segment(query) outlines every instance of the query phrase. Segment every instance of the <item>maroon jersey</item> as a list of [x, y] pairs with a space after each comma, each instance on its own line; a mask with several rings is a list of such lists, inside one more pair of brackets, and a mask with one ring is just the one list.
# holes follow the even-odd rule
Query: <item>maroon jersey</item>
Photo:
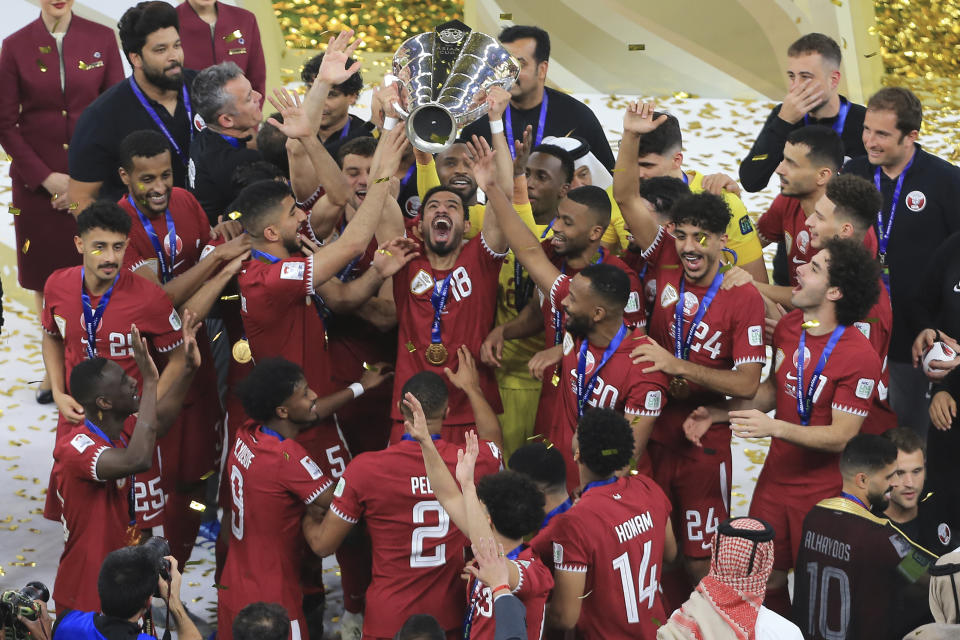
[[101, 563], [110, 552], [129, 544], [126, 531], [130, 521], [129, 507], [131, 498], [130, 478], [103, 480], [97, 474], [97, 462], [102, 453], [114, 445], [109, 441], [83, 424], [75, 426], [56, 442], [54, 456], [58, 463], [56, 496], [60, 504], [65, 543], [59, 563], [53, 594], [58, 609], [66, 608], [84, 611], [100, 611], [100, 602], [96, 586]]
[[795, 575], [795, 588], [793, 602], [793, 619], [808, 640], [898, 640], [929, 617], [926, 588], [912, 584], [937, 557], [914, 545], [885, 519], [876, 517], [857, 503], [843, 498], [830, 498], [817, 504], [806, 516]]
[[[551, 572], [532, 549], [522, 544], [517, 554], [507, 554], [520, 573], [518, 585], [512, 592], [524, 605], [526, 613], [527, 639], [538, 640], [542, 634], [546, 602], [554, 584]], [[490, 587], [471, 579], [468, 585], [468, 613], [473, 612], [469, 640], [492, 640], [495, 636], [495, 624], [492, 591]]]
[[[749, 363], [765, 364], [766, 356], [763, 335], [765, 313], [762, 297], [753, 286], [744, 286], [718, 291], [695, 331], [688, 355], [689, 362], [708, 368], [730, 370]], [[661, 228], [653, 244], [642, 253], [648, 264], [647, 275], [655, 290], [648, 332], [653, 339], [671, 353], [675, 352], [675, 316], [683, 273], [680, 257], [672, 238]], [[651, 438], [679, 453], [695, 456], [703, 451], [686, 440], [681, 424], [695, 408], [723, 401], [725, 395], [688, 381], [691, 396], [683, 401], [672, 400], [669, 407], [655, 425]], [[684, 282], [682, 341], [686, 338], [709, 286], [697, 286]], [[730, 447], [730, 430], [726, 424], [714, 424], [702, 439], [703, 448], [718, 450]]]
[[[178, 187], [173, 187], [170, 197], [169, 208], [176, 230], [175, 248], [176, 252], [173, 264], [173, 277], [181, 275], [199, 262], [203, 250], [210, 240], [210, 225], [204, 212], [195, 198], [189, 191]], [[159, 280], [161, 273], [155, 248], [134, 207], [131, 203], [129, 197], [124, 197], [117, 202], [130, 215], [132, 222], [128, 246], [124, 256], [124, 266], [134, 271], [147, 264]], [[139, 209], [148, 219], [160, 240], [166, 262], [170, 265], [170, 237], [165, 213], [151, 219], [140, 204]]]
[[[757, 230], [762, 242], [766, 244], [773, 242], [784, 241], [786, 246], [790, 281], [791, 286], [797, 286], [796, 270], [798, 266], [808, 263], [817, 250], [810, 245], [810, 233], [806, 224], [807, 214], [803, 211], [800, 199], [782, 195], [776, 197], [767, 211], [762, 214], [757, 223]], [[872, 226], [864, 239], [864, 246], [874, 255], [877, 250], [877, 239]]]
[[[658, 417], [665, 403], [668, 377], [661, 372], [645, 374], [642, 366], [633, 365], [629, 354], [636, 346], [650, 340], [640, 328], [628, 331], [623, 340], [599, 373], [594, 386], [585, 404], [591, 407], [612, 409], [626, 415], [628, 419], [633, 416]], [[568, 489], [578, 485], [578, 472], [573, 461], [571, 444], [579, 416], [577, 393], [578, 361], [583, 340], [565, 333], [562, 345], [563, 354], [559, 369], [557, 391], [548, 401], [541, 396], [536, 422], [536, 432], [545, 436], [563, 453], [567, 466]], [[561, 274], [550, 289], [549, 300], [553, 311], [560, 311], [562, 324], [567, 322], [560, 303], [569, 293], [571, 277]], [[602, 359], [606, 348], [589, 345], [585, 355], [584, 384], [587, 384], [597, 365]]]
[[[468, 425], [474, 423], [474, 415], [466, 395], [447, 381], [443, 373], [444, 366], [456, 370], [458, 366], [457, 348], [463, 344], [476, 356], [494, 321], [499, 273], [506, 253], [496, 253], [486, 244], [482, 233], [463, 245], [453, 269], [445, 271], [434, 270], [424, 252], [423, 242], [415, 238], [421, 253], [393, 276], [393, 293], [397, 311], [399, 337], [394, 381], [391, 416], [396, 421], [402, 420], [398, 404], [402, 387], [414, 374], [424, 370], [431, 370], [441, 375], [447, 384], [449, 393], [449, 408], [444, 425]], [[449, 274], [450, 278], [447, 300], [440, 321], [441, 337], [448, 354], [448, 360], [437, 368], [425, 360], [425, 350], [431, 343], [431, 328], [434, 317], [434, 308], [431, 302], [432, 294]], [[477, 361], [483, 392], [496, 414], [503, 413], [497, 384], [492, 369]]]
[[[463, 622], [465, 610], [463, 594], [464, 585], [459, 576], [463, 568], [466, 537], [450, 522], [449, 517], [434, 495], [427, 477], [419, 443], [404, 439], [382, 451], [363, 453], [350, 462], [335, 491], [330, 511], [352, 524], [364, 519], [372, 542], [373, 556], [372, 580], [367, 591], [363, 635], [384, 638], [392, 638], [411, 614], [424, 613], [434, 616], [444, 630], [458, 629]], [[501, 466], [501, 453], [493, 443], [482, 441], [476, 470], [477, 478], [498, 471]], [[459, 446], [438, 439], [435, 444], [452, 474], [455, 470]]]
[[876, 393], [869, 412], [862, 425], [861, 432], [879, 435], [889, 429], [897, 426], [897, 417], [889, 406], [888, 395], [890, 373], [887, 360], [893, 322], [890, 296], [882, 282], [879, 287], [880, 295], [878, 300], [863, 320], [854, 324], [868, 339], [876, 351], [881, 361], [881, 370]]
[[300, 526], [306, 508], [331, 486], [332, 482], [296, 441], [264, 430], [256, 424], [248, 423], [239, 430], [227, 461], [231, 496], [229, 552], [221, 581], [224, 587], [219, 593], [219, 638], [232, 639], [231, 621], [250, 602], [261, 600], [280, 603], [289, 613], [291, 620], [300, 620], [300, 629], [306, 629], [302, 606], [302, 591], [298, 577], [306, 549]]
[[[154, 349], [163, 355], [182, 345], [180, 319], [167, 296], [159, 286], [120, 268], [108, 305], [97, 328], [96, 355], [116, 362], [142, 387], [142, 380], [134, 359], [130, 331], [131, 324], [135, 324]], [[44, 289], [43, 329], [49, 334], [64, 341], [65, 380], [68, 384], [73, 367], [87, 358], [87, 336], [81, 299], [81, 266], [58, 270], [48, 280]], [[156, 454], [151, 472], [137, 474], [135, 484], [137, 523], [145, 529], [162, 523], [163, 493], [159, 483], [159, 465]], [[58, 423], [58, 440], [75, 425], [60, 415]], [[101, 297], [90, 296], [91, 308], [96, 309]]]
[[658, 587], [659, 579], [662, 574], [665, 537], [671, 506], [662, 490], [648, 476], [636, 475], [617, 479], [613, 482], [586, 487], [580, 499], [571, 509], [555, 518], [556, 526], [551, 527], [554, 570], [587, 573], [581, 610], [576, 630], [585, 638], [654, 638], [659, 625], [666, 619]]
[[[881, 367], [875, 351], [863, 334], [854, 327], [848, 327], [837, 343], [823, 371], [813, 395], [810, 425], [827, 425], [832, 423], [832, 410], [865, 417], [871, 408]], [[774, 483], [807, 487], [812, 495], [815, 489], [837, 492], [840, 486], [839, 454], [805, 448], [774, 437], [761, 474], [760, 484]], [[774, 334], [774, 380], [776, 387], [776, 418], [794, 424], [802, 424], [797, 409], [797, 372], [799, 340], [803, 315], [801, 310], [794, 310], [780, 320]], [[823, 350], [830, 338], [830, 333], [814, 336], [807, 333], [805, 342], [804, 365], [804, 387], [808, 386]]]

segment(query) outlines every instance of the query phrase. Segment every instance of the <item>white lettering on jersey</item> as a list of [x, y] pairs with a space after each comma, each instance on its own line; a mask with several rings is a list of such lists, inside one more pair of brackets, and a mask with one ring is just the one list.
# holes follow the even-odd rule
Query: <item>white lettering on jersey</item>
[[71, 445], [80, 453], [83, 453], [86, 449], [95, 444], [93, 440], [87, 435], [79, 432], [71, 441]]
[[300, 461], [300, 463], [308, 473], [313, 480], [318, 480], [323, 476], [322, 472], [316, 463], [308, 456], [304, 456]]
[[857, 384], [855, 394], [858, 398], [865, 399], [869, 399], [873, 392], [875, 383], [874, 380], [867, 378], [860, 378]]
[[411, 494], [434, 495], [433, 491], [427, 476], [421, 476], [417, 477], [410, 477], [411, 485]]
[[763, 343], [763, 332], [761, 326], [757, 325], [752, 325], [748, 327], [748, 344], [751, 346], [761, 346]]
[[303, 280], [305, 273], [305, 262], [284, 262], [281, 267], [280, 278], [282, 279], [295, 280]]
[[244, 468], [248, 469], [255, 456], [252, 452], [242, 440], [238, 438], [235, 442], [234, 450], [234, 454], [237, 459]]
[[635, 537], [647, 531], [653, 527], [652, 518], [649, 511], [642, 514], [634, 516], [620, 524], [613, 527], [618, 538], [618, 542], [622, 543]]

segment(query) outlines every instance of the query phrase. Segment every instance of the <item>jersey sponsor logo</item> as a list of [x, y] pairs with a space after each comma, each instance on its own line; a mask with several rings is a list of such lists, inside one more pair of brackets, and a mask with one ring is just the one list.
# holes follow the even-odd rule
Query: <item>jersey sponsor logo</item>
[[61, 335], [61, 337], [65, 337], [66, 331], [66, 319], [58, 315], [54, 314], [53, 318], [58, 329]]
[[190, 186], [190, 188], [195, 188], [196, 168], [195, 164], [193, 159], [191, 158], [188, 163], [188, 183]]
[[494, 458], [498, 460], [501, 460], [502, 455], [500, 450], [498, 446], [493, 442], [487, 440], [487, 444]]
[[175, 309], [172, 310], [168, 319], [170, 325], [174, 331], [179, 331], [182, 326], [181, 320]]
[[628, 301], [624, 308], [624, 313], [637, 313], [640, 309], [640, 298], [639, 293], [635, 291], [631, 291], [629, 295]]
[[855, 394], [858, 398], [865, 399], [869, 399], [873, 392], [875, 384], [874, 380], [867, 378], [860, 378], [856, 386]]
[[926, 197], [924, 193], [918, 190], [914, 190], [907, 194], [905, 199], [905, 203], [908, 209], [914, 212], [920, 212], [925, 208], [926, 202]]
[[763, 343], [763, 332], [761, 326], [757, 325], [752, 325], [748, 327], [748, 344], [751, 346], [761, 346]]
[[699, 300], [697, 296], [691, 292], [687, 291], [684, 295], [684, 317], [693, 317], [697, 312], [699, 308]]
[[801, 253], [806, 254], [809, 247], [809, 243], [810, 239], [808, 230], [803, 230], [798, 233], [796, 240], [796, 245], [798, 249]]
[[942, 545], [948, 545], [952, 538], [952, 532], [950, 526], [946, 523], [940, 523], [937, 530], [938, 534], [938, 538]]
[[587, 350], [585, 358], [585, 363], [584, 372], [585, 378], [591, 374], [596, 363], [593, 353]]
[[679, 295], [677, 291], [673, 286], [674, 285], [668, 283], [661, 292], [660, 301], [661, 307], [667, 307], [675, 303], [679, 300]]
[[338, 498], [342, 496], [345, 489], [345, 478], [341, 476], [335, 488], [333, 496]]
[[871, 330], [870, 323], [866, 322], [855, 322], [854, 325], [857, 329], [859, 329], [864, 336], [869, 339], [870, 338]]
[[739, 227], [741, 235], [748, 235], [753, 231], [753, 227], [750, 219], [748, 215], [745, 215], [739, 219]]
[[290, 280], [303, 280], [305, 273], [305, 262], [295, 261], [297, 262], [284, 262], [281, 266], [280, 278]]
[[415, 295], [421, 295], [432, 290], [434, 283], [432, 276], [422, 269], [420, 269], [411, 281], [410, 291]]
[[960, 282], [957, 283], [959, 284], [954, 285], [953, 290], [955, 292], [960, 293]]
[[301, 464], [310, 476], [312, 480], [319, 480], [323, 475], [321, 470], [315, 462], [308, 456], [304, 456], [300, 461]]
[[644, 406], [647, 411], [656, 411], [660, 410], [662, 402], [662, 396], [660, 390], [648, 391], [645, 397]]
[[91, 438], [85, 434], [79, 433], [71, 440], [71, 444], [79, 453], [83, 453], [86, 449], [95, 444]]
[[563, 547], [560, 543], [554, 542], [553, 545], [553, 560], [555, 566], [563, 564], [563, 560], [564, 552]]
[[565, 332], [563, 340], [563, 351], [564, 355], [568, 355], [573, 349], [574, 345], [574, 340], [572, 336], [569, 332]]

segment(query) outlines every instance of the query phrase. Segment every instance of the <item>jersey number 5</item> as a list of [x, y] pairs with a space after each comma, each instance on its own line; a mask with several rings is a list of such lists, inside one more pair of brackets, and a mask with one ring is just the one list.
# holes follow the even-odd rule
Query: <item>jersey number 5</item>
[[[639, 568], [636, 588], [633, 580], [629, 552], [625, 552], [613, 560], [612, 564], [614, 569], [620, 573], [624, 601], [628, 623], [636, 623], [640, 622], [639, 611], [640, 604], [646, 599], [648, 609], [653, 608], [658, 587], [658, 583], [656, 577], [657, 565], [649, 566], [651, 554], [652, 541], [648, 540], [643, 545], [643, 556]], [[645, 584], [649, 568], [649, 583]]]
[[414, 524], [424, 524], [426, 513], [437, 513], [438, 524], [418, 527], [413, 530], [411, 541], [411, 547], [410, 564], [411, 568], [425, 568], [441, 566], [445, 564], [445, 544], [440, 544], [433, 549], [433, 554], [424, 554], [424, 545], [427, 540], [443, 538], [449, 533], [449, 516], [439, 502], [435, 500], [417, 502], [413, 507], [412, 516]]

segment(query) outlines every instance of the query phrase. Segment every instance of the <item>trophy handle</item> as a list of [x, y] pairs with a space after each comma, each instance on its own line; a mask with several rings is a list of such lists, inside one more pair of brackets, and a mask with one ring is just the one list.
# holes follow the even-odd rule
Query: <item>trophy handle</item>
[[[392, 105], [395, 110], [402, 119], [405, 120], [409, 117], [409, 113], [403, 109], [397, 101], [393, 101]], [[383, 79], [385, 88], [399, 81], [398, 77], [392, 74], [385, 74]]]

